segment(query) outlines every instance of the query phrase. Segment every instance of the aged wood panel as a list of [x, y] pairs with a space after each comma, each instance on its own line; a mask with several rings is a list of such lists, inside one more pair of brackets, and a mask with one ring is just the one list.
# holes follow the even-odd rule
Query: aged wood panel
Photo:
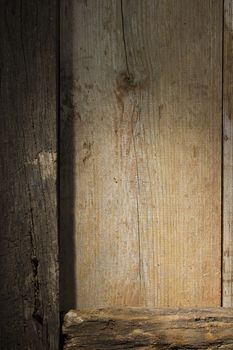
[[18, 1], [1, 1], [0, 22], [1, 41], [0, 46], [1, 87], [0, 110], [0, 169], [0, 213], [0, 248], [0, 348], [5, 350], [22, 349], [58, 349], [59, 335], [58, 274], [58, 245], [56, 185], [56, 126], [57, 122], [56, 105], [56, 15], [57, 4], [55, 0]]
[[232, 121], [233, 115], [233, 42], [232, 38], [233, 34], [233, 4], [232, 0], [224, 0], [224, 51], [223, 74], [223, 122], [223, 173], [223, 306], [233, 306], [233, 125]]
[[206, 349], [210, 350], [221, 349], [228, 350], [233, 349], [233, 310], [221, 308], [207, 309], [175, 309], [163, 309], [124, 308], [122, 309], [111, 309], [74, 311], [72, 310], [65, 316], [63, 328], [64, 335], [66, 336], [65, 349], [80, 349], [84, 348], [93, 349], [164, 349], [177, 349]]
[[61, 197], [63, 212], [61, 232], [63, 301], [62, 310], [70, 307], [137, 306], [219, 306], [221, 302], [221, 141], [222, 1], [214, 0], [165, 0], [161, 1], [139, 0], [93, 0], [68, 1], [62, 0], [61, 48], [61, 164]]

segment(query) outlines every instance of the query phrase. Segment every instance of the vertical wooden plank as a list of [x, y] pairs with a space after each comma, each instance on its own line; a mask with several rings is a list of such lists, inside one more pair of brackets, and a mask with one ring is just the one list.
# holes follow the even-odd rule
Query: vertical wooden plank
[[138, 107], [134, 113], [135, 154], [137, 158], [138, 177], [139, 227], [141, 239], [140, 247], [141, 253], [141, 290], [146, 306], [220, 306], [221, 216], [221, 78], [222, 60], [221, 56], [222, 40], [222, 1], [155, 1], [151, 7], [151, 1], [129, 1], [124, 2], [125, 38], [129, 70], [133, 77], [145, 82], [145, 86], [134, 93], [134, 102], [126, 100], [131, 109]]
[[[74, 299], [78, 307], [127, 306], [220, 306], [221, 268], [221, 93], [222, 2], [217, 0], [169, 0], [159, 1], [141, 0], [64, 1], [64, 25], [63, 40], [70, 42], [62, 50], [61, 60], [62, 76], [61, 112], [62, 116], [62, 143], [73, 152], [72, 165], [66, 165], [71, 161], [69, 152], [64, 152], [62, 159], [63, 166], [72, 168], [72, 179], [66, 171], [63, 179], [72, 189], [73, 213], [68, 201], [69, 191], [63, 193], [70, 214], [73, 218], [72, 231], [61, 231], [63, 243], [61, 247], [66, 253], [63, 257], [65, 261], [70, 259], [69, 248], [72, 250], [70, 237], [74, 235], [75, 258], [73, 262], [76, 285]], [[71, 302], [64, 298], [63, 308], [70, 306]], [[66, 289], [73, 287], [64, 283]], [[64, 276], [69, 272], [67, 267]]]
[[0, 239], [0, 349], [58, 349], [59, 339], [58, 271], [58, 232], [57, 228], [56, 165], [57, 142], [56, 129], [57, 121], [56, 108], [56, 22], [57, 4], [55, 0], [19, 1], [1, 1], [0, 28], [1, 36], [0, 53], [1, 81], [0, 116], [1, 123], [0, 132], [0, 188], [1, 192], [0, 201], [0, 224], [1, 228]]
[[223, 257], [223, 306], [229, 307], [233, 305], [233, 125], [232, 121], [233, 115], [233, 45], [232, 37], [233, 35], [233, 0], [224, 0], [224, 54], [223, 77], [223, 89], [224, 93], [223, 98], [223, 180]]

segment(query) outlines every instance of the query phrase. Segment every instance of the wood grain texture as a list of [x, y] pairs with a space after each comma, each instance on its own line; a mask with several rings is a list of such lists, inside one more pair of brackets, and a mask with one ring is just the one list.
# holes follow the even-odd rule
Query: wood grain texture
[[233, 306], [233, 125], [232, 121], [233, 115], [233, 39], [233, 4], [232, 0], [224, 0], [224, 49], [223, 82], [223, 87], [224, 91], [223, 98], [223, 277], [223, 306]]
[[[65, 292], [62, 308], [75, 307], [136, 306], [220, 306], [221, 265], [221, 94], [222, 2], [217, 0], [172, 0], [156, 1], [127, 0], [63, 1], [62, 31], [61, 76], [61, 93], [62, 141], [65, 150], [62, 157], [64, 173], [61, 198], [71, 220], [65, 224], [61, 234], [63, 257], [63, 284]], [[73, 284], [69, 285], [70, 271], [74, 271]], [[75, 254], [75, 260], [70, 262], [70, 248]], [[72, 296], [67, 294], [75, 284]]]
[[215, 349], [228, 350], [233, 349], [233, 310], [221, 308], [196, 310], [194, 309], [162, 309], [125, 308], [123, 309], [107, 309], [95, 310], [71, 311], [65, 315], [63, 329], [66, 339], [64, 349], [81, 349], [85, 348], [92, 349], [155, 349], [164, 350], [171, 349], [175, 350], [182, 349], [200, 349], [217, 350]]
[[56, 127], [57, 123], [56, 96], [56, 0], [17, 1], [1, 1], [0, 22], [1, 41], [0, 46], [1, 87], [0, 110], [0, 210], [0, 248], [0, 348], [4, 350], [25, 349], [41, 350], [50, 349], [58, 350], [59, 336], [58, 273], [58, 244], [56, 182], [56, 160], [57, 144]]

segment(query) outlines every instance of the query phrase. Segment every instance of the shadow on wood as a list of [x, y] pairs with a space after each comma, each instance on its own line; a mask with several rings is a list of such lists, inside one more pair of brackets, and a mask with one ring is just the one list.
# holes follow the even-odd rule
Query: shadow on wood
[[[73, 37], [72, 33], [73, 15], [73, 7], [72, 2], [61, 1], [60, 7], [61, 18], [67, 20], [60, 20], [60, 39], [60, 112], [60, 187], [60, 215], [59, 219], [60, 225], [60, 311], [66, 311], [76, 307], [75, 297], [76, 293], [75, 268], [75, 252], [74, 229], [74, 199], [75, 189], [74, 160], [75, 155], [74, 150], [74, 123], [75, 119], [73, 97]], [[64, 12], [66, 15], [64, 18]]]

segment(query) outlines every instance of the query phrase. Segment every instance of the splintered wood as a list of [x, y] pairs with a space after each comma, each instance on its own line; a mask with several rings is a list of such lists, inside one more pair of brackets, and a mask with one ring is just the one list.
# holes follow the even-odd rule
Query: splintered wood
[[93, 0], [67, 1], [63, 0], [61, 6], [61, 226], [61, 259], [62, 309], [73, 307], [146, 306], [164, 307], [179, 306], [219, 306], [221, 297], [221, 141], [222, 1], [204, 0], [166, 0], [162, 1], [140, 0]]
[[80, 349], [87, 348], [91, 350], [102, 349], [139, 349], [176, 350], [180, 349], [213, 350], [233, 350], [233, 310], [221, 308], [209, 309], [185, 309], [181, 310], [165, 309], [160, 309], [124, 308], [122, 309], [111, 309], [74, 311], [72, 310], [66, 314], [63, 326], [63, 332], [65, 336], [65, 344], [64, 349]]

